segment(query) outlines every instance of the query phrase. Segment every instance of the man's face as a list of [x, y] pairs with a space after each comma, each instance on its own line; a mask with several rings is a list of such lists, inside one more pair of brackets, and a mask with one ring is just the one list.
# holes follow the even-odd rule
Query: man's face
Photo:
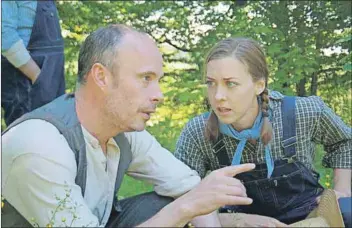
[[125, 131], [141, 131], [145, 129], [146, 121], [150, 119], [150, 115], [155, 112], [156, 106], [162, 99], [163, 97], [159, 84], [160, 77], [163, 75], [162, 68], [162, 57], [156, 45], [150, 38], [143, 34], [126, 34], [118, 48], [118, 53], [114, 63], [115, 67], [108, 86], [106, 96], [106, 111], [107, 117], [114, 126]]

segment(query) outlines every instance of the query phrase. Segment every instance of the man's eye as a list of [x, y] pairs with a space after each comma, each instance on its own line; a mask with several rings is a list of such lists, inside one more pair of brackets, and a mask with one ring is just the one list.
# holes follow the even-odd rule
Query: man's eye
[[206, 85], [209, 87], [213, 86], [215, 83], [212, 81], [206, 81]]
[[143, 80], [148, 82], [151, 81], [152, 81], [152, 77], [149, 75], [145, 75], [144, 77], [143, 75]]

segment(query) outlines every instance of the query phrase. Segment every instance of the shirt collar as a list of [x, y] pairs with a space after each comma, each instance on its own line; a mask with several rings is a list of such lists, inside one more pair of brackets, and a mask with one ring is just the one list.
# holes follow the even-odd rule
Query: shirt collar
[[270, 90], [268, 90], [269, 102], [269, 108], [268, 113], [269, 111], [269, 117], [270, 121], [272, 121], [273, 115], [274, 110], [277, 105], [276, 101], [281, 101], [284, 97], [284, 95], [279, 92]]
[[[100, 146], [98, 139], [93, 136], [82, 124], [81, 126], [83, 135], [87, 142], [88, 143], [95, 149], [99, 148]], [[114, 139], [112, 138], [110, 138], [107, 144], [110, 145], [117, 147], [117, 145]]]
[[284, 95], [279, 92], [271, 90], [268, 90], [269, 93], [268, 94], [270, 99], [276, 100], [280, 100], [284, 98]]

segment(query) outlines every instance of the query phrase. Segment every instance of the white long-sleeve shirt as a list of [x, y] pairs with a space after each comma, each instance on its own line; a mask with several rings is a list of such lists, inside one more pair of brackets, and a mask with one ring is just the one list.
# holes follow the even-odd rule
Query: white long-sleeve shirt
[[[85, 194], [83, 199], [80, 187], [75, 182], [77, 167], [74, 155], [66, 140], [53, 125], [45, 121], [32, 119], [26, 121], [9, 130], [2, 138], [2, 193], [6, 200], [13, 206], [29, 221], [34, 221], [40, 226], [46, 226], [50, 221], [54, 222], [53, 226], [63, 226], [68, 225], [77, 227], [84, 226], [105, 226], [108, 220], [112, 205], [116, 175], [121, 151], [113, 139], [109, 139], [107, 147], [107, 155], [105, 156], [96, 138], [82, 127], [86, 147], [87, 159], [87, 178]], [[176, 197], [183, 194], [191, 189], [201, 181], [198, 174], [183, 163], [176, 159], [170, 152], [165, 149], [146, 131], [126, 133], [126, 137], [131, 145], [132, 154], [132, 161], [128, 169], [127, 174], [138, 179], [148, 181], [154, 185], [154, 189], [158, 194], [172, 197]], [[58, 209], [58, 205], [65, 200], [64, 210]], [[56, 211], [54, 218], [52, 213]]]

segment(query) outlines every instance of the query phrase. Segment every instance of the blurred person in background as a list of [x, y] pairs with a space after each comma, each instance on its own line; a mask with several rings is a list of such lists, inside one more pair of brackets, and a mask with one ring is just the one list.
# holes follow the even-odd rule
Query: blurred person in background
[[65, 92], [64, 65], [64, 43], [61, 33], [57, 9], [54, 1], [2, 1], [2, 16], [1, 77], [1, 105], [4, 111], [5, 124], [8, 125], [24, 114], [41, 106], [51, 101]]

